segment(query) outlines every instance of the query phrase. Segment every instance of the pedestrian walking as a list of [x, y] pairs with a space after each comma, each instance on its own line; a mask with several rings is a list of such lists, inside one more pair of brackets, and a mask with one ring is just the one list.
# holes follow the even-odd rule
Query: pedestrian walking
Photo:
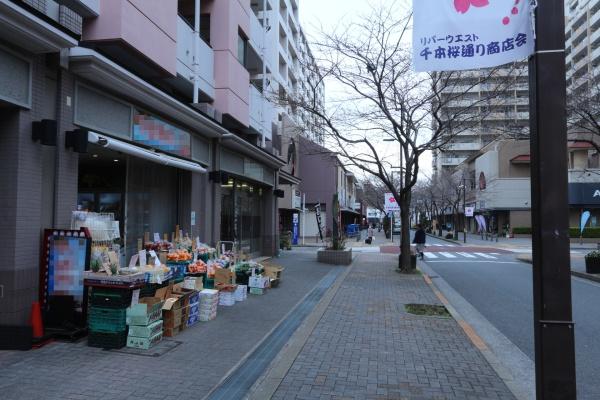
[[424, 258], [424, 254], [423, 252], [425, 247], [426, 239], [426, 235], [424, 230], [423, 229], [421, 224], [417, 224], [417, 231], [416, 231], [414, 236], [413, 243], [416, 244], [418, 256], [419, 255], [423, 261]]
[[368, 231], [367, 232], [367, 236], [369, 240], [370, 244], [372, 242], [374, 235], [374, 230], [372, 225], [369, 225]]

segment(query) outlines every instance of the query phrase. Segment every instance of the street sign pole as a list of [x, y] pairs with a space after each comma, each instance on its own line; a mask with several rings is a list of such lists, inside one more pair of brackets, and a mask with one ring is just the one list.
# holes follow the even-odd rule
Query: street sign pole
[[574, 336], [574, 325], [572, 318], [569, 231], [568, 211], [566, 105], [564, 10], [564, 0], [545, 0], [537, 2], [536, 17], [536, 51], [529, 61], [530, 104], [532, 217], [534, 329], [535, 342], [536, 388], [537, 399], [576, 399]]

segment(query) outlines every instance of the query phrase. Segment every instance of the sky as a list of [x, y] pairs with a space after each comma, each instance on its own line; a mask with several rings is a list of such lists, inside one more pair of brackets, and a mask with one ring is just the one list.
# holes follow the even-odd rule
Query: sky
[[[347, 21], [366, 12], [368, 2], [365, 0], [299, 0], [299, 10], [302, 27], [309, 40], [318, 36], [321, 31], [327, 31], [332, 30], [342, 21]], [[432, 158], [430, 152], [426, 152], [420, 161], [420, 166], [422, 178], [430, 176], [432, 169]], [[396, 153], [386, 155], [399, 155], [398, 147], [390, 149], [390, 146], [382, 146], [382, 152], [391, 151]], [[326, 95], [335, 91], [335, 88], [325, 85]], [[399, 0], [398, 3], [405, 3], [407, 0]], [[384, 2], [394, 0], [380, 0]]]

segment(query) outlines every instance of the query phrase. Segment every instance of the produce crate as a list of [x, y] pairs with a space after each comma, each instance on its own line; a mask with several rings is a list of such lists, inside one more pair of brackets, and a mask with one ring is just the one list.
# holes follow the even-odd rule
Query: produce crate
[[136, 348], [141, 349], [148, 350], [162, 340], [163, 334], [162, 330], [149, 338], [145, 337], [127, 336], [127, 347]]
[[168, 262], [167, 265], [171, 271], [174, 279], [181, 279], [185, 276], [189, 262]]
[[143, 301], [127, 309], [126, 317], [127, 317], [126, 321], [128, 325], [133, 325], [146, 326], [158, 320], [162, 317], [162, 309], [163, 301], [156, 298], [144, 298], [139, 301]]
[[112, 289], [100, 288], [94, 287], [90, 297], [90, 305], [105, 308], [125, 308], [130, 305], [132, 297], [132, 290], [126, 289]]
[[154, 322], [147, 326], [143, 326], [129, 325], [129, 336], [144, 338], [149, 338], [155, 336], [157, 333], [162, 332], [163, 326], [163, 320], [159, 320]]
[[88, 318], [88, 325], [90, 330], [97, 332], [120, 332], [126, 330], [126, 309], [124, 308], [119, 309], [98, 307], [92, 306], [90, 310]]
[[250, 290], [250, 294], [257, 295], [262, 295], [264, 294], [264, 290], [263, 288], [259, 288], [251, 287]]
[[127, 332], [128, 331], [124, 330], [120, 332], [100, 332], [90, 331], [88, 338], [88, 346], [93, 347], [97, 347], [107, 349], [118, 349], [124, 347], [127, 343]]
[[206, 263], [207, 262], [209, 261], [209, 257], [210, 257], [208, 253], [202, 253], [204, 254], [200, 254], [199, 253], [198, 258], [201, 260]]
[[200, 321], [199, 316], [199, 314], [195, 314], [197, 315], [191, 315], [186, 322], [187, 327], [191, 327], [192, 326], [198, 322]]

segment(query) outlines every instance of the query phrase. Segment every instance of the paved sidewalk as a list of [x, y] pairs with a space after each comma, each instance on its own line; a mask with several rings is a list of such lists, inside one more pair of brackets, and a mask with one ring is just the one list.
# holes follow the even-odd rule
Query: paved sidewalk
[[[408, 303], [442, 304], [420, 275], [407, 276], [398, 274], [394, 268], [394, 256], [382, 254], [358, 255], [348, 274], [285, 375], [272, 398], [277, 399], [495, 399], [514, 399], [513, 395], [453, 318], [445, 318], [417, 316], [407, 313], [403, 306]], [[275, 371], [280, 366], [272, 366]]]
[[333, 267], [317, 263], [315, 252], [287, 251], [273, 262], [283, 265], [285, 269], [281, 283], [278, 288], [271, 289], [263, 296], [248, 296], [247, 300], [232, 307], [219, 307], [217, 319], [191, 327], [173, 338], [166, 339], [162, 344], [172, 344], [173, 349], [158, 357], [133, 355], [87, 347], [85, 339], [78, 343], [52, 343], [40, 349], [23, 352], [0, 351], [0, 396], [1, 400], [126, 399], [137, 398], [149, 400], [170, 399], [182, 400], [203, 398], [277, 324]]

